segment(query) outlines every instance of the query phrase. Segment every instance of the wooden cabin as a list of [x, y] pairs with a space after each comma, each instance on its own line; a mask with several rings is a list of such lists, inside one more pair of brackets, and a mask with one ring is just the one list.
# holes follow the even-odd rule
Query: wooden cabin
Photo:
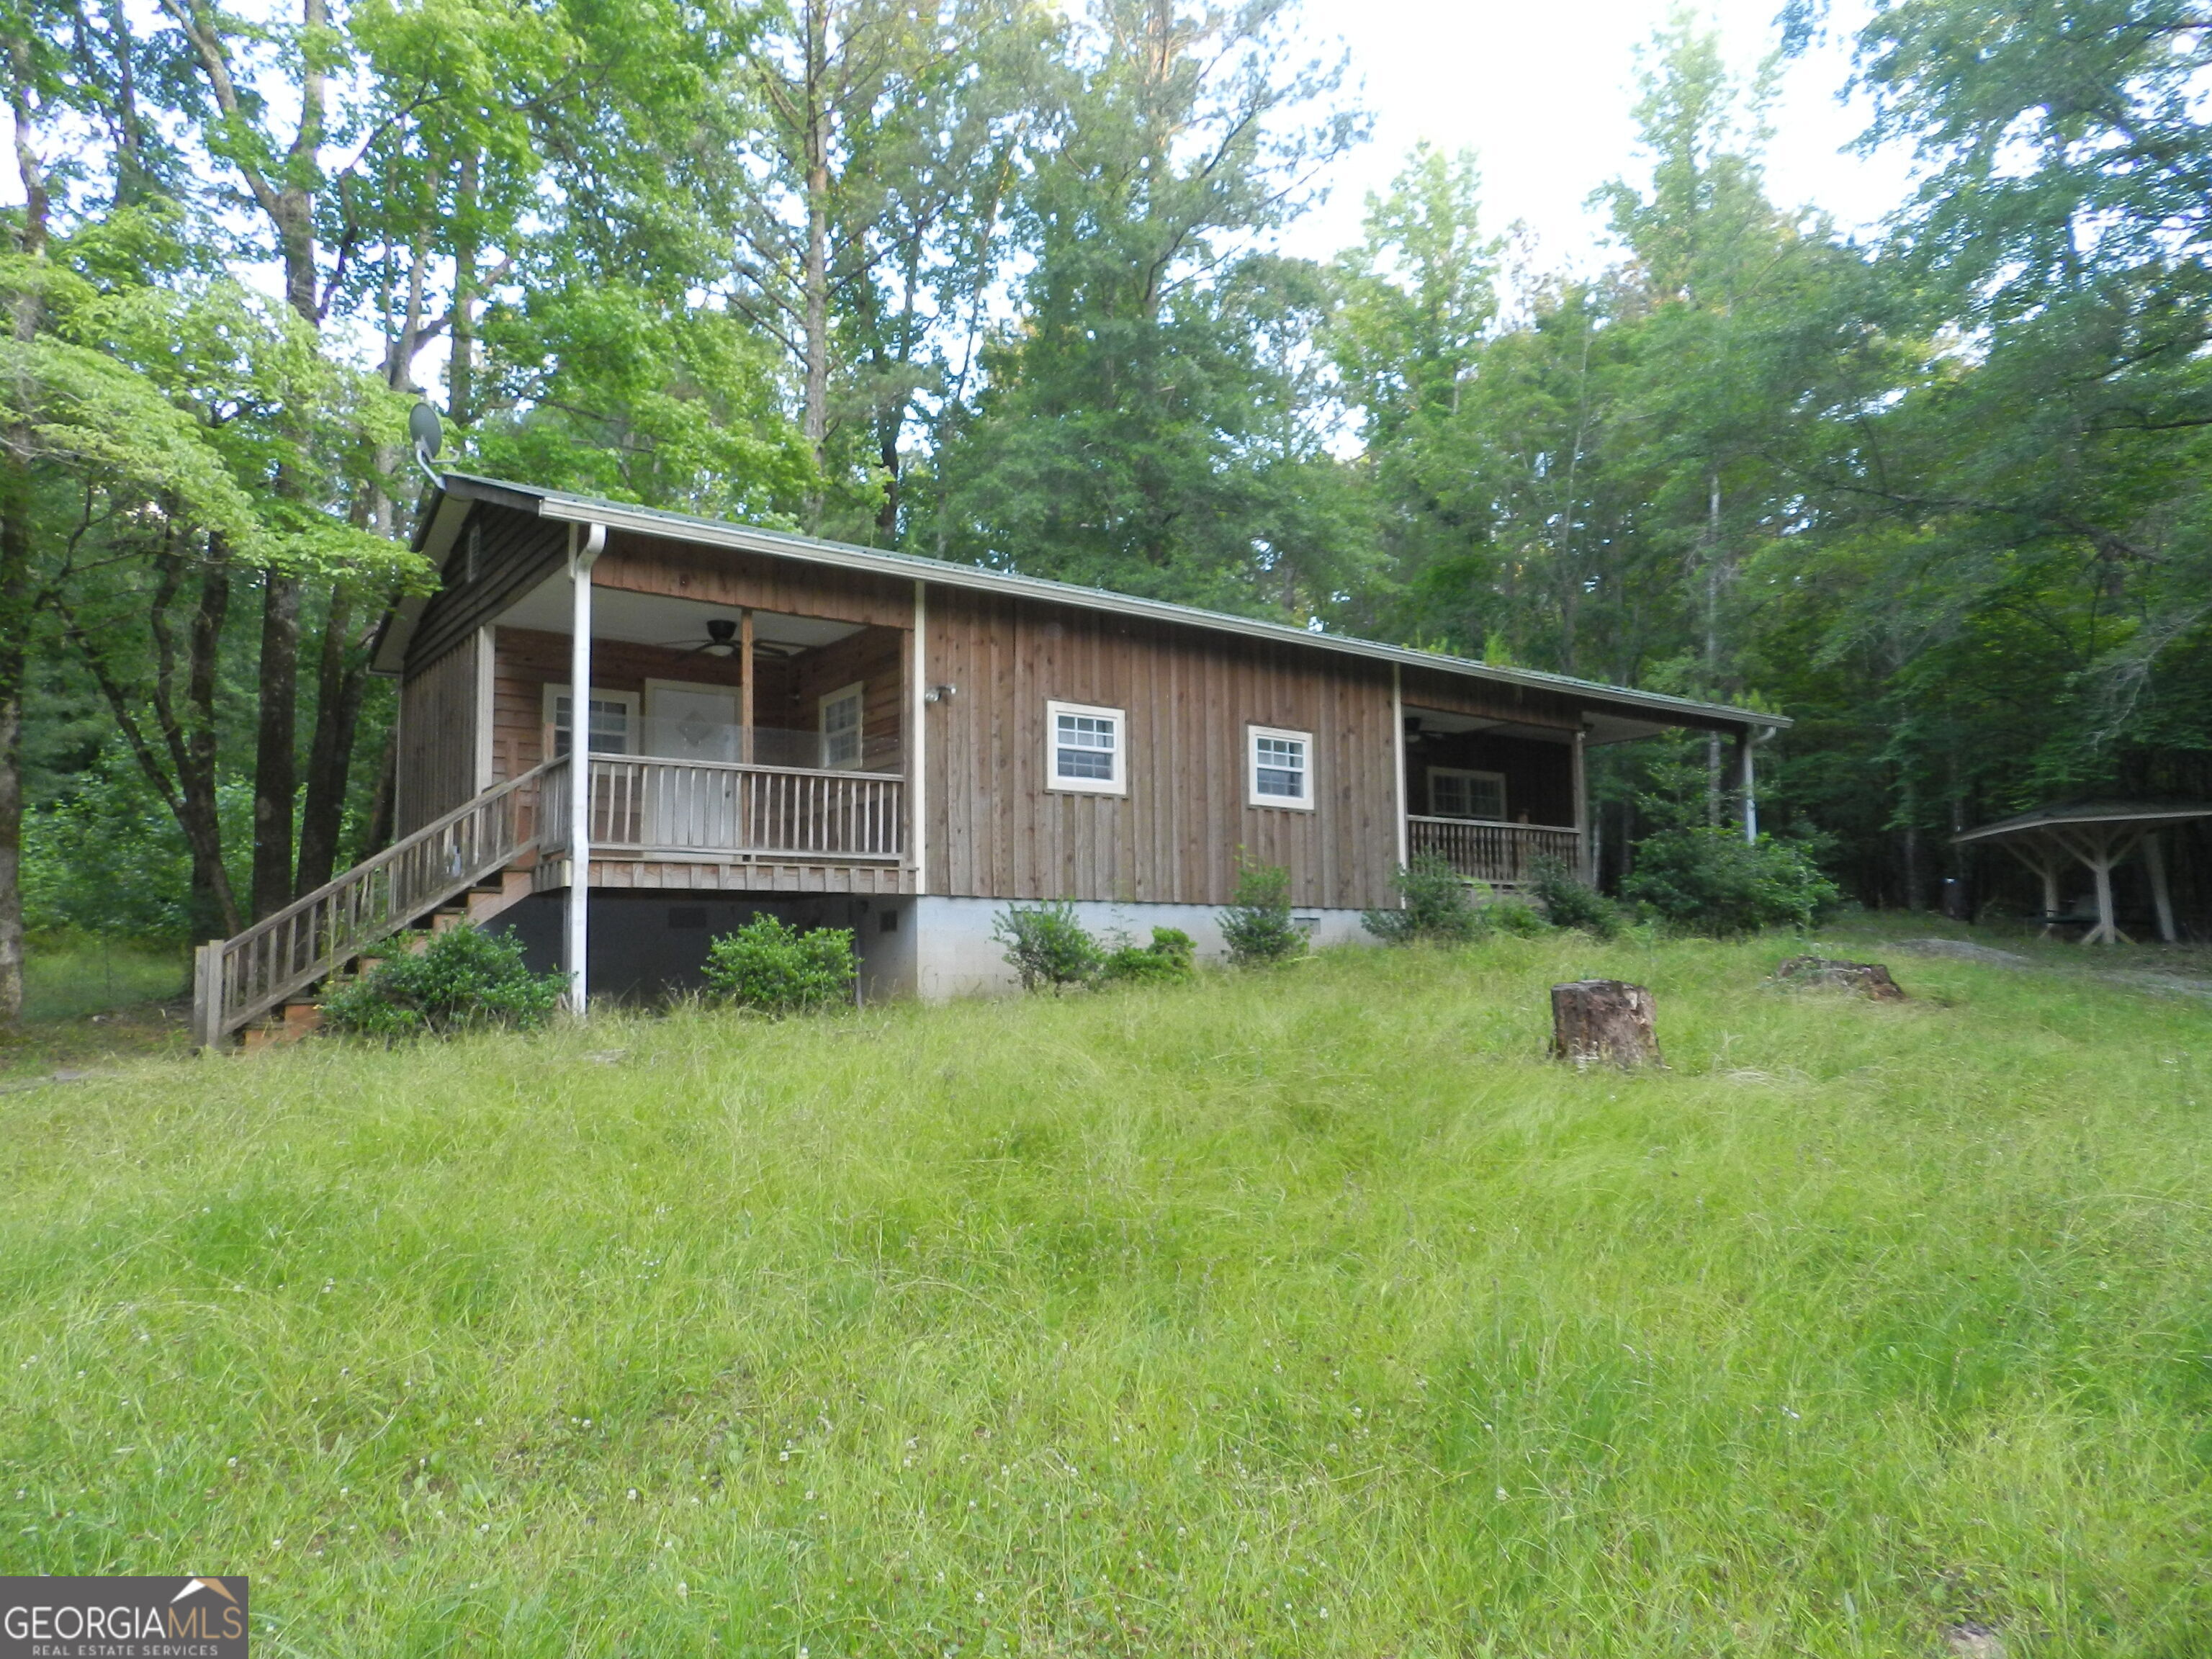
[[[451, 474], [422, 512], [416, 544], [442, 575], [435, 593], [400, 608], [378, 642], [375, 669], [400, 681], [396, 844], [327, 888], [201, 955], [202, 1035], [210, 1042], [295, 997], [382, 935], [441, 912], [514, 930], [544, 966], [565, 965], [592, 994], [645, 995], [696, 982], [708, 939], [759, 912], [856, 930], [866, 996], [951, 997], [1011, 983], [992, 925], [1009, 901], [1068, 900], [1101, 935], [1180, 927], [1216, 953], [1241, 854], [1289, 868], [1297, 915], [1317, 944], [1362, 939], [1361, 912], [1395, 902], [1392, 873], [1418, 853], [1439, 853], [1468, 878], [1510, 889], [1546, 854], [1588, 868], [1587, 750], [1680, 726], [1726, 734], [1735, 744], [1749, 826], [1753, 744], [1787, 721], [1761, 713], [1451, 658], [1111, 592]], [[577, 791], [572, 741], [577, 685], [587, 685], [588, 787]]]

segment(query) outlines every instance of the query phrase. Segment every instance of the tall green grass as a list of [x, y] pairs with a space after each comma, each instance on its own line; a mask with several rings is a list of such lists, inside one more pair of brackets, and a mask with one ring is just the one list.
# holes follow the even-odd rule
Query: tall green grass
[[146, 945], [86, 934], [67, 933], [33, 939], [26, 955], [24, 1018], [35, 1023], [64, 1020], [184, 995], [188, 989], [189, 958], [183, 948]]
[[[1956, 962], [1893, 962], [1916, 1001], [1882, 1006], [1761, 985], [1789, 944], [1638, 945], [1500, 939], [1462, 954], [1358, 952], [1186, 989], [862, 1013], [775, 1025], [696, 1014], [383, 1053], [323, 1042], [251, 1060], [144, 1065], [112, 1080], [0, 1100], [0, 1553], [15, 1571], [247, 1571], [269, 1652], [1515, 1656], [1931, 1655], [1958, 1624], [2000, 1629], [2012, 1655], [2180, 1658], [2212, 1650], [2212, 1073], [2202, 1006]], [[1632, 1076], [1547, 1063], [1546, 986], [1595, 973], [1653, 985], [1670, 1070]]]

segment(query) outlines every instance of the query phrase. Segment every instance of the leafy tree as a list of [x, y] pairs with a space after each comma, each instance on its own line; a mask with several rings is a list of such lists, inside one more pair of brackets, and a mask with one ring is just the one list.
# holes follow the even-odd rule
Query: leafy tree
[[1283, 547], [1284, 500], [1326, 475], [1314, 451], [1273, 423], [1292, 398], [1283, 361], [1264, 351], [1266, 335], [1315, 300], [1300, 268], [1255, 254], [1251, 243], [1295, 210], [1301, 177], [1348, 142], [1355, 127], [1346, 115], [1306, 121], [1301, 109], [1330, 95], [1334, 76], [1317, 64], [1286, 69], [1280, 0], [1194, 13], [1162, 0], [1097, 0], [1078, 35], [1070, 87], [1054, 107], [1014, 214], [1034, 264], [1019, 285], [1020, 323], [995, 337], [982, 356], [987, 387], [947, 437], [939, 483], [948, 554], [1077, 581], [1243, 609], [1267, 608]]
[[1726, 936], [1773, 927], [1809, 927], [1840, 895], [1802, 848], [1768, 836], [1751, 844], [1734, 830], [1687, 827], [1658, 831], [1640, 843], [1636, 869], [1623, 884], [1624, 893], [1670, 922], [1692, 931]]

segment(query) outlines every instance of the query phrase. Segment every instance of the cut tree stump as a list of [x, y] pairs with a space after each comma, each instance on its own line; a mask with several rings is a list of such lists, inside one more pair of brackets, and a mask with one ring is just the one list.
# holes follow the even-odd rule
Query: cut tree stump
[[1590, 980], [1553, 986], [1551, 993], [1554, 1021], [1553, 1056], [1581, 1066], [1607, 1062], [1625, 1067], [1662, 1063], [1656, 1036], [1654, 998], [1646, 988], [1613, 980]]
[[1774, 979], [1790, 986], [1841, 989], [1876, 1000], [1907, 1000], [1906, 994], [1895, 983], [1885, 964], [1851, 962], [1805, 956], [1785, 960], [1775, 969]]

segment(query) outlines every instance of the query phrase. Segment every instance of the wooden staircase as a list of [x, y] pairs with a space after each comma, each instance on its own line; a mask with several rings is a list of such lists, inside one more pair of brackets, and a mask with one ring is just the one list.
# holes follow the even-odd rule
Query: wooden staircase
[[532, 876], [515, 865], [538, 848], [537, 808], [547, 781], [568, 765], [560, 757], [494, 787], [233, 938], [201, 945], [196, 952], [191, 1035], [199, 1047], [214, 1048], [249, 1027], [248, 1047], [301, 1035], [314, 1024], [305, 994], [378, 945], [427, 921], [431, 931], [489, 921], [532, 891]]

